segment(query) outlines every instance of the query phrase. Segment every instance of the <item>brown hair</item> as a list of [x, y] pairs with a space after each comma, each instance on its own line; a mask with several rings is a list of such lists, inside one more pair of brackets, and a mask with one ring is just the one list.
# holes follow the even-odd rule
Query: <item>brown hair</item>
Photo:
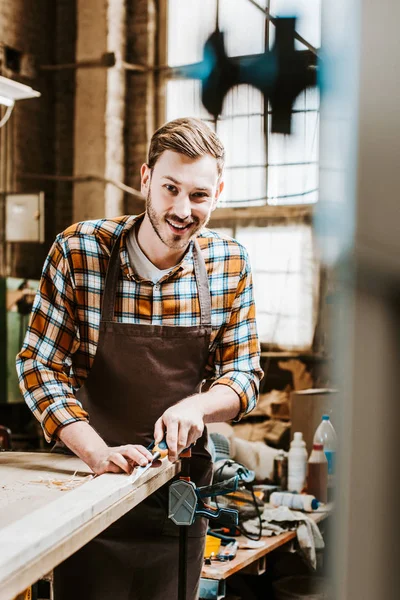
[[223, 145], [212, 129], [201, 120], [196, 118], [181, 118], [169, 122], [160, 127], [153, 135], [150, 144], [148, 156], [148, 166], [152, 169], [160, 156], [165, 150], [169, 150], [183, 154], [190, 158], [196, 159], [208, 154], [216, 158], [217, 162], [218, 175], [221, 176], [224, 164], [225, 152]]

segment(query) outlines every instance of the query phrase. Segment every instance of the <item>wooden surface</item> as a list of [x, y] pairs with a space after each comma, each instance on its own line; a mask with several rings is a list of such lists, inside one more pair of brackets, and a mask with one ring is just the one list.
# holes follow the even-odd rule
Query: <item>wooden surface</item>
[[[89, 468], [76, 457], [45, 453], [0, 452], [0, 600], [10, 600], [69, 556], [177, 474], [181, 468], [179, 463], [172, 464], [165, 460], [161, 467], [151, 469], [132, 485], [129, 475], [107, 474], [88, 480], [82, 480], [91, 473]], [[58, 487], [52, 487], [52, 482], [61, 480], [70, 481], [77, 470], [75, 477], [81, 478], [83, 483], [75, 489], [63, 491]]]
[[[201, 577], [216, 580], [223, 580], [246, 567], [274, 550], [295, 539], [296, 535], [296, 531], [291, 531], [277, 536], [260, 538], [263, 543], [261, 547], [252, 549], [238, 549], [236, 557], [232, 561], [223, 562], [213, 561], [211, 565], [204, 565], [202, 571]], [[330, 510], [322, 510], [318, 512], [310, 513], [310, 515], [316, 522], [320, 522], [330, 514]], [[248, 540], [243, 536], [236, 537], [240, 547], [240, 542], [244, 543]]]

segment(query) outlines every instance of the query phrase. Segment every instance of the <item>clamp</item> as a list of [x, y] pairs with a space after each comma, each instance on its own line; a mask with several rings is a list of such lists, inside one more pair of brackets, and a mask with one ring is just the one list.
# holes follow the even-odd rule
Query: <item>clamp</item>
[[182, 463], [181, 477], [169, 486], [169, 506], [168, 515], [175, 524], [180, 526], [179, 535], [179, 559], [178, 582], [178, 600], [187, 600], [187, 560], [188, 538], [188, 527], [200, 516], [210, 519], [218, 519], [229, 525], [238, 523], [238, 511], [233, 509], [221, 508], [214, 509], [206, 504], [203, 499], [229, 493], [237, 489], [239, 482], [239, 476], [235, 475], [230, 480], [213, 485], [197, 488], [194, 482], [190, 481], [190, 468], [191, 448], [187, 448], [180, 456]]
[[238, 510], [222, 507], [214, 508], [206, 504], [204, 499], [234, 492], [238, 489], [239, 481], [239, 476], [236, 475], [228, 480], [212, 485], [197, 488], [193, 481], [183, 479], [179, 479], [172, 483], [169, 488], [169, 517], [176, 525], [185, 526], [192, 525], [197, 517], [202, 517], [217, 520], [226, 525], [238, 525]]

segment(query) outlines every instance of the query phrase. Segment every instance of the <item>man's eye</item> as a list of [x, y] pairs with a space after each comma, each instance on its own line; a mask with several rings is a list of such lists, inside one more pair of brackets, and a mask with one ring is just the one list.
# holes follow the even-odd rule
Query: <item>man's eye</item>
[[173, 193], [174, 193], [178, 190], [177, 189], [176, 187], [172, 185], [166, 184], [164, 187], [169, 191]]
[[208, 198], [208, 194], [204, 192], [198, 192], [191, 195], [195, 198]]

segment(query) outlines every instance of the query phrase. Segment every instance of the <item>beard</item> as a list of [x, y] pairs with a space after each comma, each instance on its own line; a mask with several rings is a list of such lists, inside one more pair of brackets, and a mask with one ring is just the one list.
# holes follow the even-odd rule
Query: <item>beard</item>
[[[169, 248], [179, 250], [187, 247], [190, 241], [198, 235], [202, 228], [206, 226], [210, 219], [210, 214], [201, 221], [197, 216], [192, 215], [187, 219], [182, 219], [170, 211], [162, 215], [155, 210], [152, 202], [150, 189], [146, 199], [146, 211], [150, 222], [154, 231], [160, 240]], [[192, 224], [187, 236], [175, 234], [169, 228], [168, 221], [173, 224], [182, 225]]]

